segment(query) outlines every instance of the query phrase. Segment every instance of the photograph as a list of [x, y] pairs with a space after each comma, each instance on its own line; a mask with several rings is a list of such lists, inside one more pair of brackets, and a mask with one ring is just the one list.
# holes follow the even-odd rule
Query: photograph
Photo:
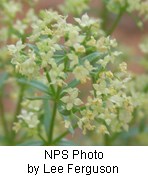
[[0, 146], [148, 146], [148, 0], [0, 0]]

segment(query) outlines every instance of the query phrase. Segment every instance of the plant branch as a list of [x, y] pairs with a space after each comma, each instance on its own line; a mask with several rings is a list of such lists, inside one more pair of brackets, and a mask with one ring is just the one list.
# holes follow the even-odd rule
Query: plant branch
[[46, 77], [50, 85], [52, 91], [55, 95], [55, 90], [53, 85], [51, 83], [51, 79], [48, 72], [46, 68], [44, 68], [45, 74], [46, 72]]
[[21, 103], [23, 99], [24, 95], [25, 87], [25, 85], [21, 85], [20, 88], [20, 92], [17, 103], [14, 117], [13, 122], [13, 123], [17, 121], [17, 115], [19, 115], [21, 110]]
[[[52, 145], [54, 145], [67, 135], [70, 133], [68, 129], [67, 131], [66, 131], [63, 133], [52, 142]], [[73, 127], [73, 129], [76, 129], [78, 126], [77, 122]]]
[[107, 31], [107, 35], [111, 35], [114, 31], [116, 28], [122, 17], [125, 12], [126, 8], [126, 6], [122, 8], [121, 8], [119, 13], [116, 18], [112, 26], [108, 32]]
[[106, 30], [106, 26], [108, 19], [108, 13], [107, 8], [105, 3], [103, 3], [103, 7], [101, 13], [101, 19], [103, 20], [102, 23], [102, 29], [105, 30]]
[[57, 90], [56, 95], [53, 106], [53, 110], [51, 119], [49, 127], [48, 140], [49, 146], [52, 142], [53, 134], [54, 125], [56, 116], [57, 109], [59, 98], [60, 93], [61, 89], [61, 87], [58, 87]]
[[13, 123], [17, 121], [17, 117], [20, 113], [21, 109], [21, 103], [23, 99], [24, 95], [25, 87], [26, 86], [21, 84], [20, 89], [19, 97], [18, 98], [16, 108], [14, 115], [14, 116], [11, 126], [11, 140], [12, 142], [15, 136], [15, 134], [13, 130], [12, 129]]
[[9, 135], [9, 133], [6, 120], [5, 118], [5, 114], [4, 109], [2, 97], [0, 95], [0, 112], [1, 116], [2, 124], [5, 134], [6, 137], [10, 136]]
[[49, 129], [48, 137], [48, 141], [49, 145], [51, 144], [53, 135], [53, 131], [55, 119], [57, 110], [57, 102], [54, 102], [53, 110], [52, 115], [52, 116]]

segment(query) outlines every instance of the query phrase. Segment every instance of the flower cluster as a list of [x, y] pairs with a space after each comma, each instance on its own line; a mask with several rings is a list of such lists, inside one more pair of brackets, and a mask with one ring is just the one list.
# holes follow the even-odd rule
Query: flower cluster
[[89, 9], [89, 5], [88, 5], [90, 1], [91, 0], [74, 0], [76, 1], [70, 0], [65, 0], [64, 4], [60, 5], [59, 7], [61, 11], [65, 14], [67, 14], [72, 13], [70, 14], [75, 15], [77, 16], [82, 15], [85, 11]]
[[39, 118], [42, 102], [40, 101], [34, 101], [26, 100], [24, 101], [23, 101], [21, 105], [22, 107], [22, 109], [20, 115], [17, 116], [18, 121], [16, 122], [14, 122], [13, 130], [16, 132], [18, 132], [22, 127], [26, 127], [26, 128], [28, 127], [30, 129], [35, 129], [38, 125], [40, 123]]
[[147, 120], [148, 112], [148, 76], [145, 74], [141, 75], [134, 75], [131, 81], [128, 83], [127, 88], [128, 93], [130, 93], [132, 97], [134, 107], [137, 109], [135, 116], [135, 121], [140, 122], [143, 120], [146, 122], [148, 119]]
[[29, 24], [32, 22], [36, 21], [36, 17], [33, 9], [31, 7], [26, 14], [26, 16], [21, 20], [17, 18], [17, 14], [19, 13], [21, 14], [23, 4], [17, 1], [13, 0], [11, 1], [7, 0], [3, 0], [0, 5], [0, 9], [1, 23], [2, 27], [0, 31], [0, 37], [1, 41], [5, 42], [9, 39], [15, 38], [15, 39], [21, 36], [21, 38], [27, 29]]
[[[7, 49], [7, 44], [10, 43], [16, 42], [17, 40], [21, 39], [25, 40], [27, 36], [26, 32], [30, 29], [29, 25], [34, 22], [35, 22], [37, 18], [33, 9], [31, 8], [26, 12], [25, 16], [21, 19], [18, 18], [18, 13], [21, 15], [23, 4], [22, 5], [23, 2], [12, 0], [13, 1], [3, 0], [0, 4], [0, 15], [1, 19], [0, 22], [1, 26], [0, 33], [0, 41], [1, 43], [0, 48], [0, 52], [1, 66], [6, 69], [4, 69], [4, 70], [12, 75], [14, 74], [14, 70], [12, 66], [8, 61], [10, 60], [10, 56]], [[29, 0], [28, 3], [30, 2]]]
[[[128, 96], [126, 92], [126, 83], [129, 81], [130, 77], [126, 70], [126, 63], [122, 63], [118, 66], [118, 70], [115, 72], [111, 70], [120, 52], [115, 50], [117, 44], [115, 40], [109, 37], [105, 37], [103, 32], [100, 27], [100, 20], [92, 18], [89, 18], [87, 14], [84, 14], [81, 19], [75, 18], [75, 24], [68, 23], [65, 17], [58, 14], [56, 11], [41, 11], [41, 17], [37, 20], [36, 24], [32, 24], [33, 31], [30, 37], [28, 37], [28, 43], [23, 44], [20, 40], [14, 45], [7, 46], [13, 57], [12, 62], [15, 66], [17, 72], [30, 79], [44, 81], [43, 79], [47, 78], [48, 82], [44, 83], [49, 91], [48, 95], [51, 95], [51, 100], [56, 104], [55, 106], [61, 115], [65, 120], [65, 127], [69, 128], [73, 126], [73, 121], [71, 118], [76, 119], [78, 125], [85, 135], [87, 130], [96, 130], [100, 133], [106, 134], [123, 129], [128, 129], [128, 125], [132, 118], [133, 106], [131, 96]], [[25, 121], [30, 127], [37, 125], [39, 122], [32, 112], [30, 113], [23, 111], [18, 117], [21, 121]], [[82, 95], [77, 85], [79, 84], [83, 85], [83, 84], [91, 83], [91, 87], [89, 94], [86, 98], [86, 101], [80, 97]], [[23, 115], [28, 113], [28, 117]]]
[[147, 14], [148, 16], [148, 4], [147, 0], [133, 0], [135, 1], [131, 0], [105, 0], [103, 1], [107, 4], [107, 8], [110, 9], [108, 10], [114, 13], [118, 13], [117, 14], [122, 10], [120, 9], [124, 9], [128, 12], [132, 13], [134, 11], [140, 12], [139, 13], [140, 16], [144, 16], [145, 20], [146, 19], [148, 18]]

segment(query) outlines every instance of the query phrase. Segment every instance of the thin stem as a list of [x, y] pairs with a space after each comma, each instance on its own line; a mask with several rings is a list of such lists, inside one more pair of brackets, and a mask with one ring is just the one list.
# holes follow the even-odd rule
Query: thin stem
[[52, 115], [52, 116], [49, 129], [48, 139], [48, 143], [51, 144], [53, 135], [54, 124], [57, 110], [57, 102], [54, 102], [53, 110]]
[[61, 87], [59, 87], [57, 88], [56, 97], [53, 103], [54, 103], [53, 106], [53, 110], [51, 120], [49, 126], [48, 140], [48, 144], [51, 145], [52, 143], [53, 136], [54, 126], [56, 115], [58, 103], [61, 89]]
[[38, 132], [38, 135], [43, 142], [46, 143], [46, 142], [45, 138], [41, 135], [42, 134]]
[[5, 135], [8, 139], [9, 133], [6, 120], [5, 118], [5, 114], [4, 109], [2, 97], [0, 95], [0, 112], [1, 116], [2, 124], [5, 134]]
[[96, 81], [94, 76], [91, 77], [92, 81], [92, 86], [94, 93], [95, 98], [97, 96], [96, 91], [93, 86], [94, 83], [95, 85]]
[[14, 115], [13, 121], [11, 127], [11, 141], [13, 141], [15, 136], [15, 134], [13, 130], [12, 129], [13, 123], [17, 121], [17, 117], [20, 113], [21, 109], [21, 103], [23, 99], [25, 90], [25, 85], [21, 85], [20, 87], [20, 91], [19, 96], [17, 102], [16, 109]]
[[111, 35], [114, 31], [116, 28], [122, 17], [125, 12], [126, 8], [126, 6], [122, 8], [121, 9], [113, 24], [111, 28], [107, 33], [107, 35]]
[[[66, 131], [63, 133], [52, 142], [52, 145], [56, 145], [54, 144], [60, 141], [60, 140], [70, 133], [68, 129], [67, 131]], [[76, 123], [73, 127], [73, 129], [76, 129], [78, 126]]]
[[14, 117], [13, 122], [13, 123], [17, 121], [17, 115], [19, 115], [21, 110], [21, 103], [23, 99], [24, 95], [25, 87], [25, 85], [21, 85], [20, 88], [20, 92], [17, 103]]
[[55, 95], [55, 90], [53, 85], [51, 83], [51, 79], [48, 72], [46, 68], [44, 68], [45, 74], [46, 72], [46, 77], [50, 85], [52, 91]]
[[108, 13], [107, 8], [105, 3], [103, 3], [103, 6], [101, 14], [101, 19], [103, 20], [102, 23], [102, 29], [105, 30], [106, 30], [106, 26], [108, 18]]

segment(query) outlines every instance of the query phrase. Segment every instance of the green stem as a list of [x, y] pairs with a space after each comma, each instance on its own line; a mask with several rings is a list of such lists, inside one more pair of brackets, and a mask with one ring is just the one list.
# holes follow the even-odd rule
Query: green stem
[[25, 85], [21, 85], [20, 87], [20, 91], [17, 103], [14, 117], [13, 122], [13, 123], [17, 121], [17, 117], [20, 113], [21, 109], [21, 103], [23, 99], [24, 95], [25, 87]]
[[53, 85], [51, 83], [51, 79], [48, 72], [46, 68], [44, 68], [45, 74], [46, 72], [46, 77], [50, 85], [52, 91], [55, 95], [55, 90]]
[[107, 8], [105, 3], [103, 3], [103, 5], [101, 15], [101, 19], [103, 20], [102, 23], [102, 29], [105, 30], [106, 30], [106, 27], [108, 19], [108, 13]]
[[3, 128], [6, 138], [10, 137], [9, 136], [9, 131], [7, 125], [7, 123], [5, 117], [5, 113], [3, 103], [2, 97], [0, 95], [0, 111], [2, 123]]
[[53, 106], [53, 110], [51, 119], [49, 127], [48, 140], [48, 144], [51, 145], [53, 140], [51, 139], [53, 139], [53, 135], [54, 127], [56, 116], [58, 103], [61, 89], [61, 87], [59, 87], [57, 88], [56, 97], [53, 103], [54, 103]]
[[126, 9], [126, 7], [127, 6], [123, 7], [120, 11], [113, 24], [109, 31], [108, 30], [107, 35], [111, 35], [113, 33], [121, 19]]
[[25, 87], [25, 85], [21, 85], [20, 87], [20, 91], [19, 96], [17, 102], [16, 109], [14, 115], [14, 116], [11, 127], [11, 139], [12, 143], [15, 137], [15, 134], [13, 130], [12, 129], [13, 123], [17, 121], [17, 116], [20, 114], [21, 110], [21, 103], [23, 99], [24, 95]]
[[46, 140], [45, 139], [41, 134], [42, 133], [38, 133], [39, 138], [45, 143], [43, 144], [46, 144]]
[[97, 83], [96, 82], [96, 80], [94, 76], [91, 77], [92, 81], [92, 88], [94, 92], [94, 96], [96, 97], [97, 96], [96, 91], [93, 86], [93, 84]]
[[55, 100], [53, 108], [52, 116], [49, 129], [48, 140], [49, 146], [51, 144], [53, 135], [54, 124], [57, 110], [57, 103]]
[[[70, 133], [68, 129], [67, 131], [66, 131], [63, 133], [52, 142], [52, 145], [54, 145], [67, 135]], [[76, 129], [78, 126], [76, 123], [73, 127], [73, 129]]]

